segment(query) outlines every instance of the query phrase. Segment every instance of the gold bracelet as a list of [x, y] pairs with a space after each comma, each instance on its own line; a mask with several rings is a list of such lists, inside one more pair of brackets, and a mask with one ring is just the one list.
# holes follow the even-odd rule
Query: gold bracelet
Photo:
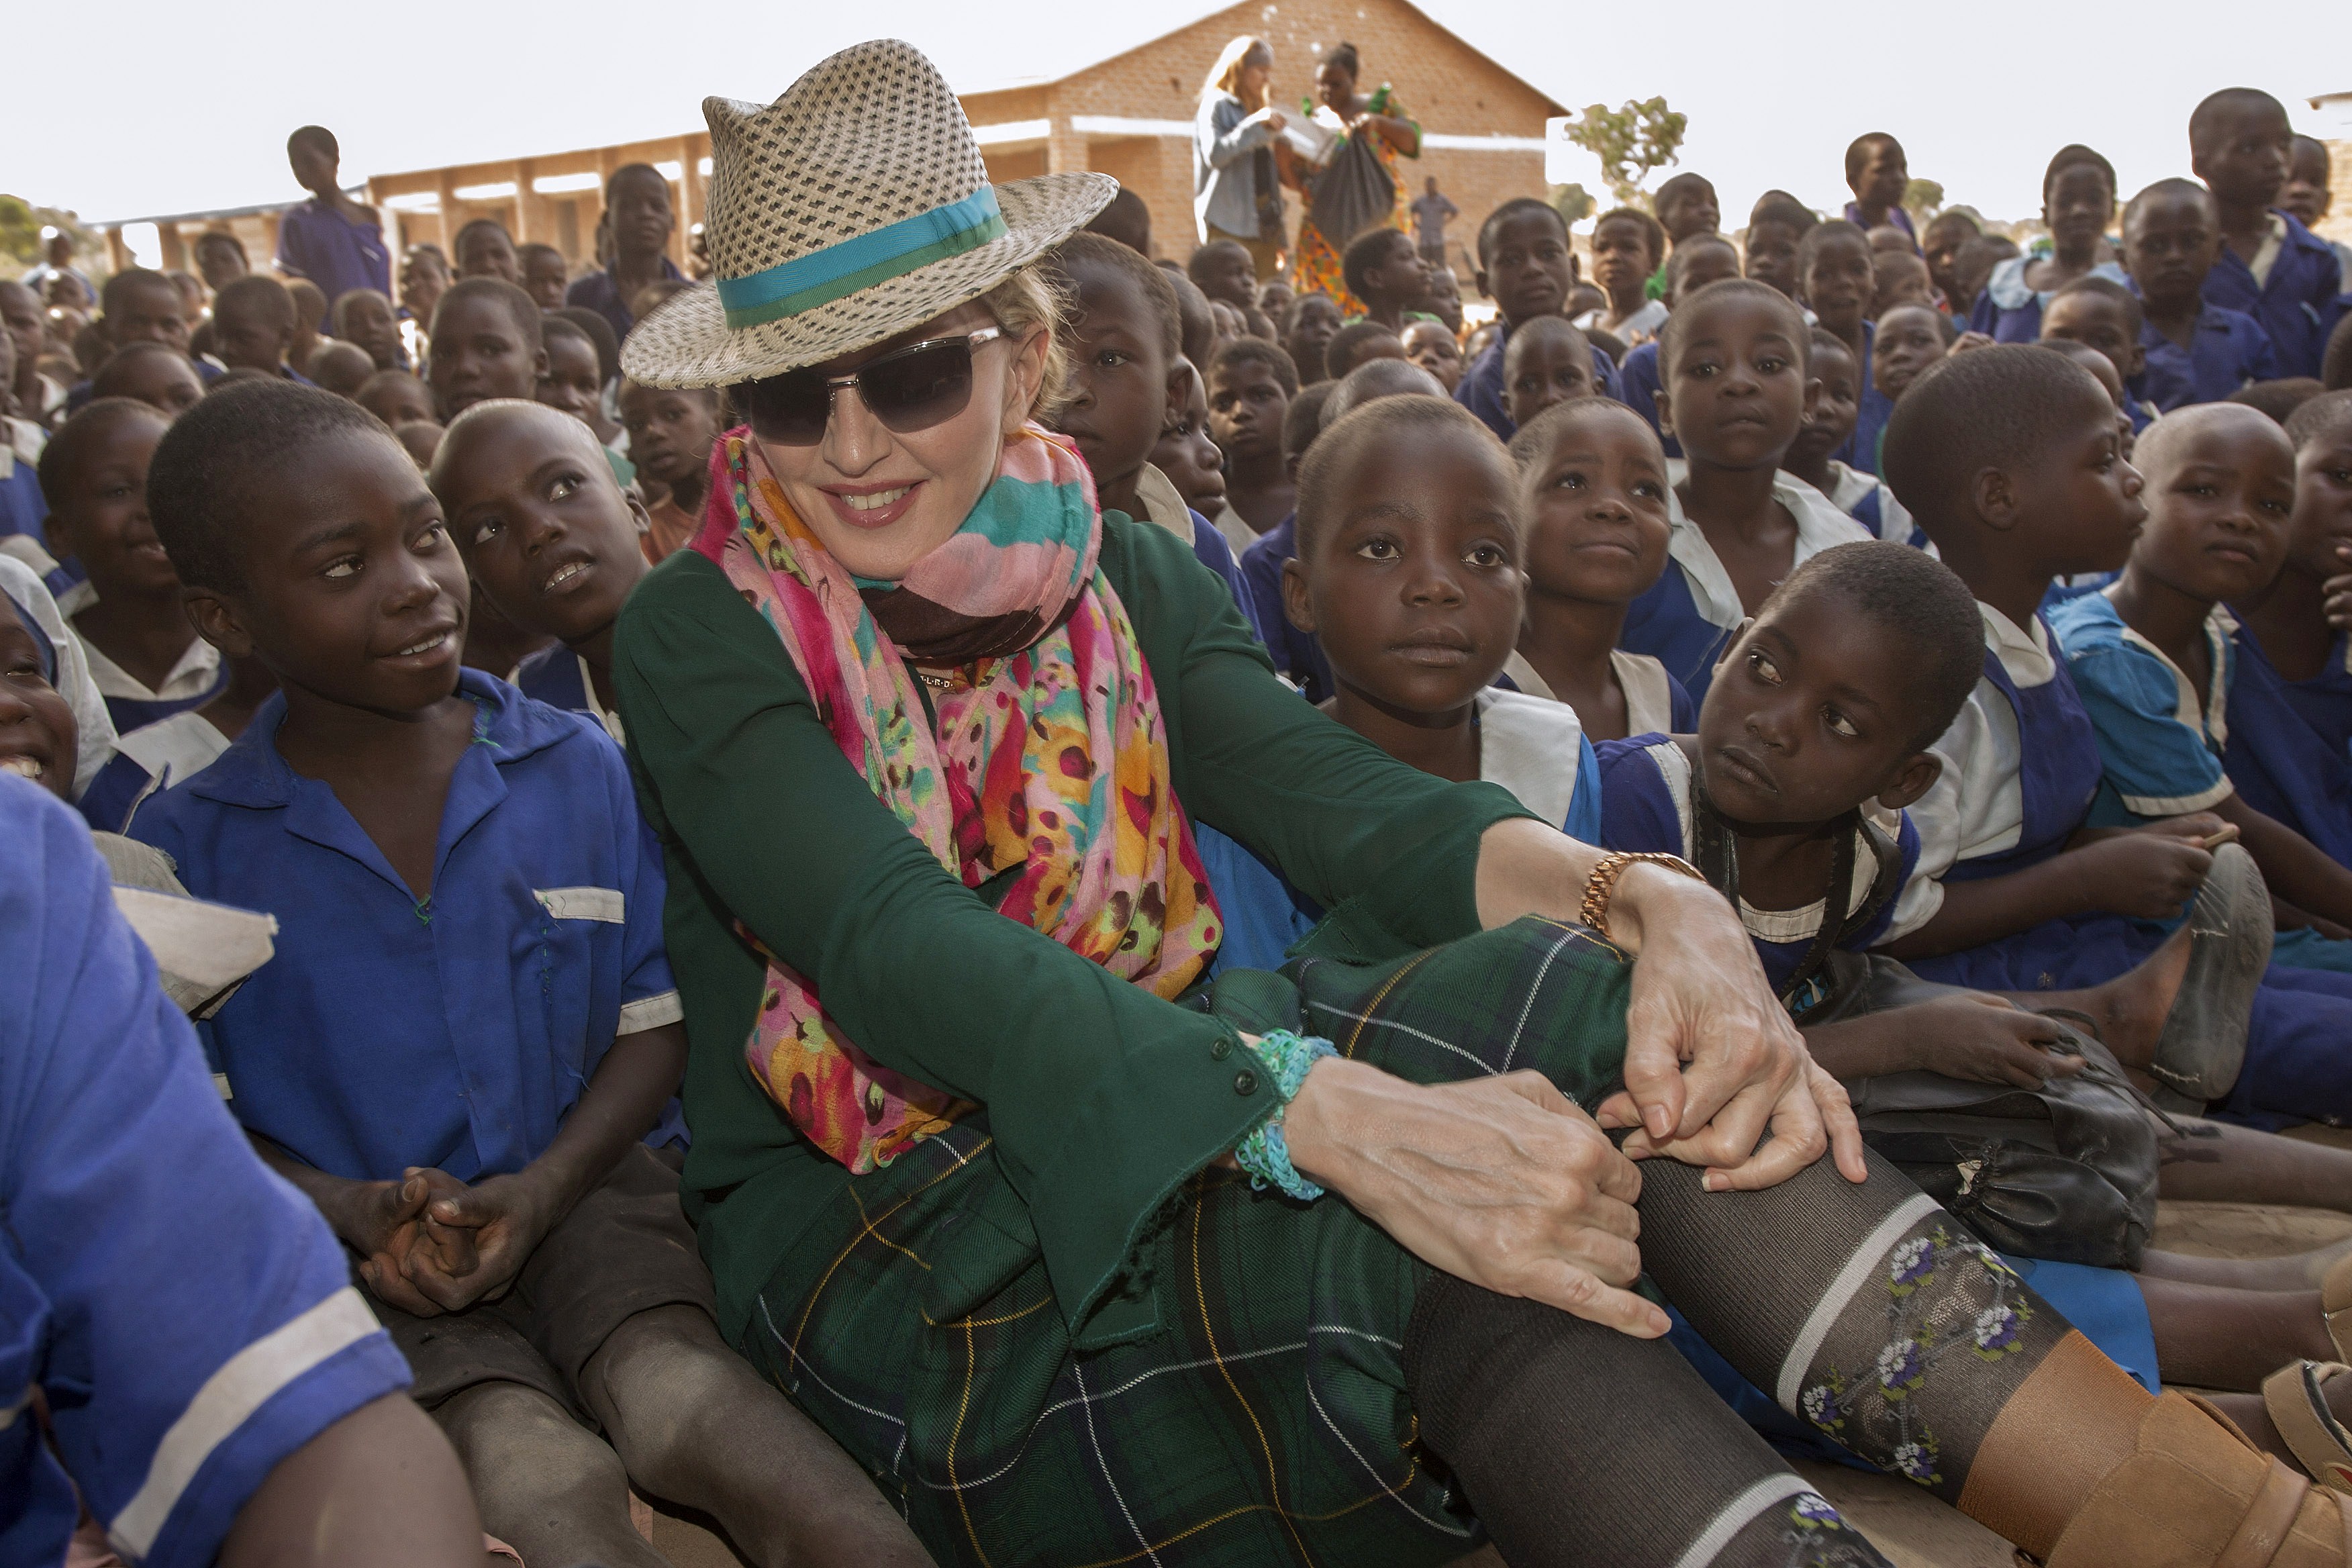
[[1706, 880], [1698, 869], [1678, 856], [1656, 852], [1612, 852], [1603, 856], [1590, 875], [1580, 913], [1580, 921], [1604, 937], [1610, 935], [1607, 914], [1618, 881], [1624, 870], [1635, 863], [1656, 864], [1697, 880]]

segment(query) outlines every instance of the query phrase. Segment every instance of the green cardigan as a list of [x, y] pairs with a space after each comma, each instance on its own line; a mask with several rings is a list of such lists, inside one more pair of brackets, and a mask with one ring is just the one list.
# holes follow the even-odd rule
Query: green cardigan
[[[738, 921], [813, 984], [829, 1016], [876, 1061], [985, 1107], [995, 1158], [1027, 1216], [976, 1226], [957, 1272], [996, 1273], [1020, 1251], [1041, 1255], [1074, 1331], [1119, 1275], [1156, 1211], [1182, 1181], [1230, 1148], [1273, 1108], [1271, 1087], [1237, 1049], [1234, 1025], [1122, 981], [1027, 926], [1003, 918], [943, 868], [869, 789], [830, 736], [780, 638], [708, 559], [688, 549], [671, 556], [639, 584], [618, 620], [613, 673], [646, 815], [667, 849], [667, 940], [691, 1040], [683, 1097], [693, 1141], [685, 1173], [686, 1202], [717, 1281], [722, 1331], [740, 1339], [755, 1293], [790, 1246], [840, 1247], [845, 1238], [803, 1234], [854, 1178], [802, 1138], [754, 1077], [743, 1056], [765, 973]], [[1498, 786], [1449, 784], [1402, 764], [1312, 708], [1276, 679], [1223, 583], [1167, 530], [1108, 512], [1099, 564], [1129, 612], [1163, 710], [1175, 794], [1190, 816], [1244, 844], [1326, 909], [1344, 947], [1373, 958], [1475, 932], [1477, 838], [1494, 822], [1528, 814]]]

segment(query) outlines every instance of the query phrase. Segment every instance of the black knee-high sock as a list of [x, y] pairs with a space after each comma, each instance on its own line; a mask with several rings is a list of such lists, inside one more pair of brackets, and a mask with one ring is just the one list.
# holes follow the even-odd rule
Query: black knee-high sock
[[1512, 1568], [1612, 1564], [1613, 1568], [1885, 1568], [1885, 1560], [1730, 1411], [1667, 1343], [1633, 1339], [1544, 1305], [1498, 1295], [1440, 1273], [1421, 1289], [1404, 1346], [1405, 1373], [1425, 1441], [1454, 1469], [1478, 1517]]
[[1704, 1338], [1775, 1401], [1855, 1454], [1957, 1501], [1979, 1447], [2003, 1405], [2072, 1327], [1961, 1226], [1892, 1167], [1873, 1155], [1867, 1183], [1848, 1184], [1825, 1159], [1787, 1183], [1757, 1194], [1706, 1194], [1699, 1170], [1664, 1159], [1643, 1163], [1641, 1247], [1646, 1271]]

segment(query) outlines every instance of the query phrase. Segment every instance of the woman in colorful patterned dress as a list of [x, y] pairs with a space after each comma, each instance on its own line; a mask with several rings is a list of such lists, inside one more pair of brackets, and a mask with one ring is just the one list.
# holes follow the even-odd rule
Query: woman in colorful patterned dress
[[1386, 83], [1367, 97], [1357, 89], [1361, 67], [1356, 47], [1344, 41], [1324, 54], [1316, 75], [1318, 99], [1347, 126], [1341, 147], [1331, 155], [1336, 162], [1349, 142], [1361, 141], [1388, 175], [1391, 195], [1387, 212], [1378, 216], [1350, 209], [1338, 215], [1327, 209], [1318, 218], [1316, 198], [1317, 175], [1283, 148], [1277, 152], [1286, 182], [1303, 193], [1294, 286], [1298, 293], [1322, 292], [1339, 302], [1346, 319], [1365, 315], [1366, 306], [1348, 290], [1340, 264], [1348, 244], [1377, 222], [1402, 230], [1408, 227], [1408, 205], [1398, 163], [1400, 157], [1420, 158], [1422, 130], [1402, 110]]

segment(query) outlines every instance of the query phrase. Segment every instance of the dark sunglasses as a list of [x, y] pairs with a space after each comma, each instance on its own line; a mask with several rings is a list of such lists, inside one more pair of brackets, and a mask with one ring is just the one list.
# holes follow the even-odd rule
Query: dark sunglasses
[[813, 446], [823, 440], [836, 390], [855, 387], [868, 410], [892, 433], [904, 435], [926, 429], [958, 416], [970, 402], [974, 350], [1004, 335], [1001, 328], [992, 327], [953, 337], [925, 340], [880, 356], [849, 374], [829, 377], [812, 368], [745, 383], [735, 390], [759, 438], [788, 446]]

